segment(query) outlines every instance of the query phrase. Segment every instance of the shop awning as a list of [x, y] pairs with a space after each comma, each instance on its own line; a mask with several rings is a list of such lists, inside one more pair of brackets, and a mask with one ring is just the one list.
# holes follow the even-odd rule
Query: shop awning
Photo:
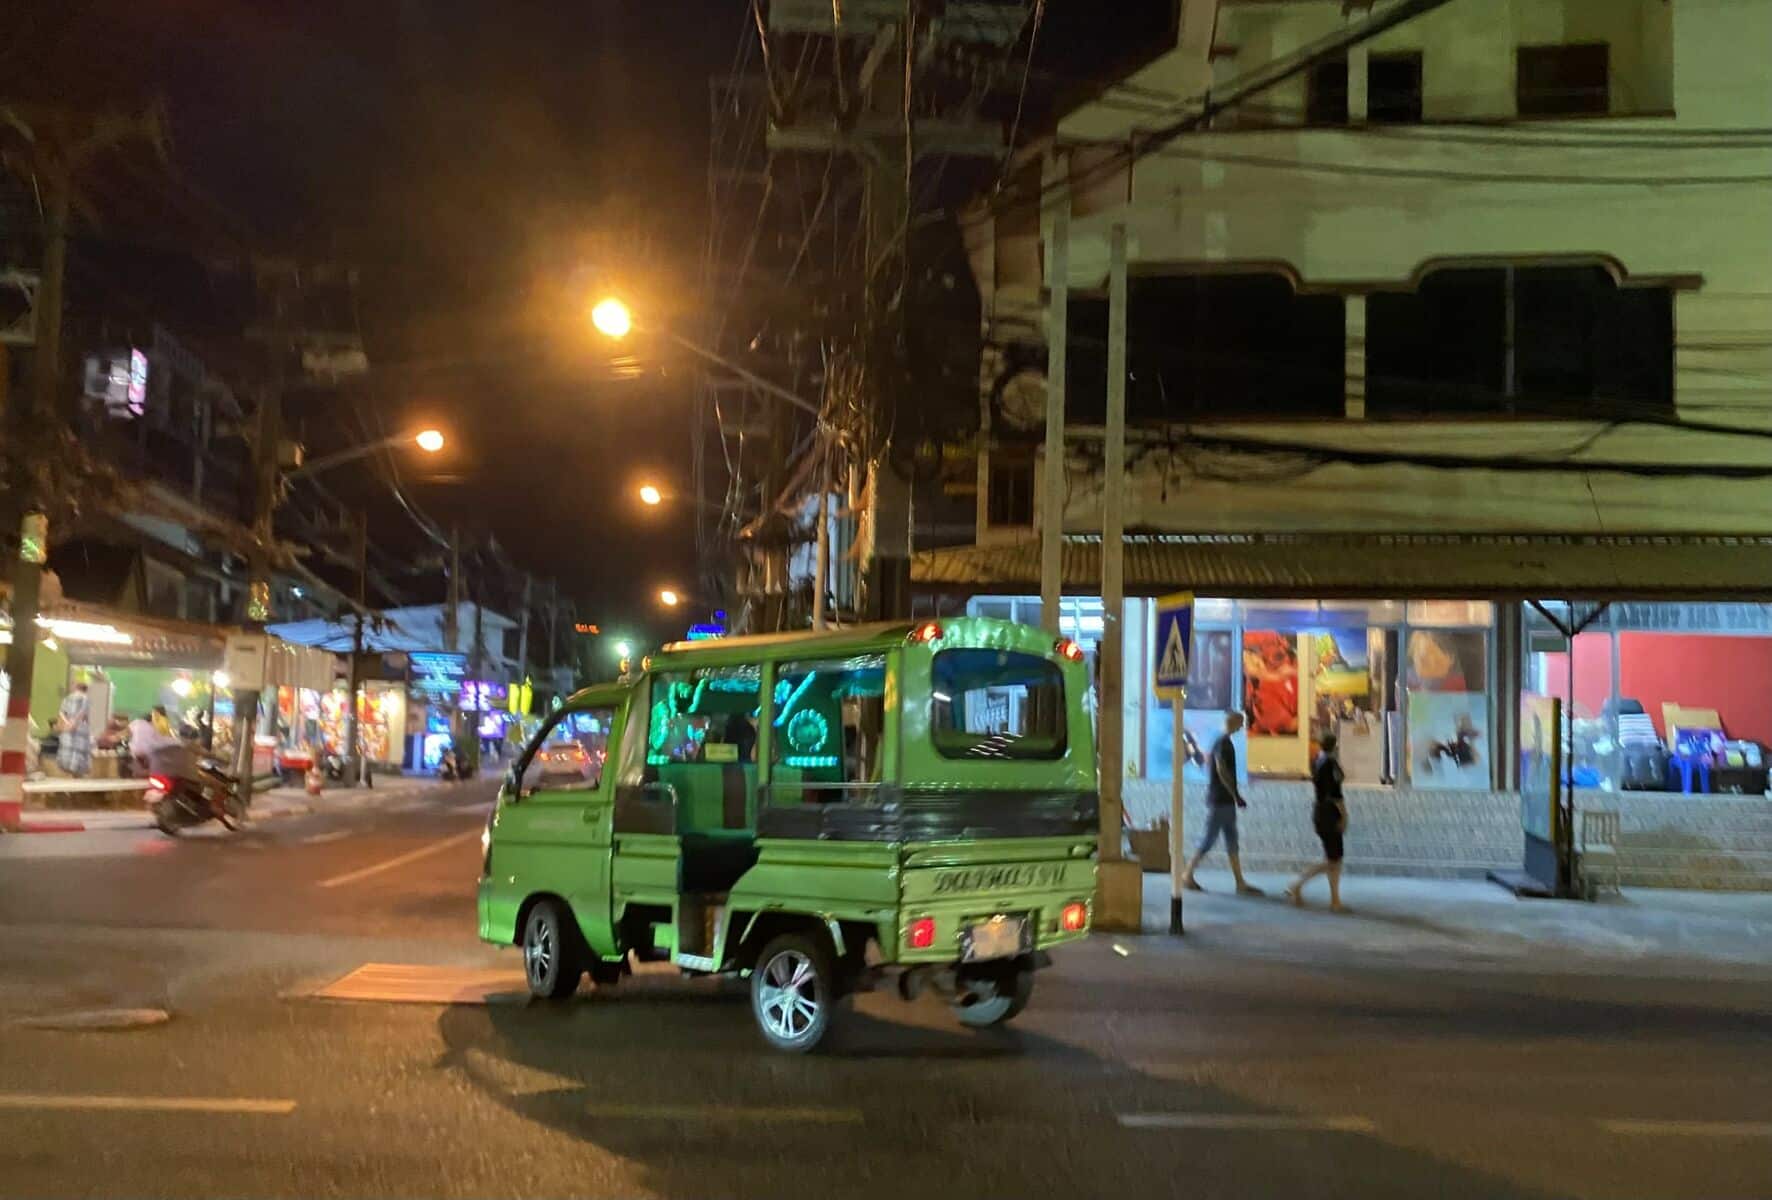
[[[1772, 601], [1772, 537], [1338, 534], [1273, 534], [1173, 535], [1139, 534], [1125, 538], [1124, 578], [1129, 595], [1155, 595], [1177, 590], [1236, 598], [1433, 598], [1520, 599], [1531, 598]], [[969, 594], [985, 591], [1039, 592], [1040, 550], [1037, 539], [1001, 545], [975, 545], [924, 550], [912, 558], [912, 582], [927, 590]], [[1062, 579], [1065, 592], [1097, 594], [1100, 587], [1101, 539], [1067, 536], [1062, 555]]]

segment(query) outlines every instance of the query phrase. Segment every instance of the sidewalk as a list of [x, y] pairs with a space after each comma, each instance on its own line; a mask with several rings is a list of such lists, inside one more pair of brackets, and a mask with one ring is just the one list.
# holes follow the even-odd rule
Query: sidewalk
[[1197, 877], [1206, 893], [1187, 892], [1184, 902], [1184, 938], [1167, 939], [1171, 884], [1167, 875], [1145, 875], [1143, 925], [1148, 937], [1127, 943], [1129, 948], [1168, 946], [1205, 949], [1242, 956], [1341, 964], [1430, 965], [1450, 969], [1512, 969], [1572, 973], [1677, 974], [1694, 969], [1772, 975], [1772, 893], [1704, 892], [1636, 888], [1593, 902], [1518, 899], [1500, 887], [1486, 882], [1367, 876], [1345, 877], [1341, 893], [1349, 913], [1328, 912], [1326, 882], [1314, 879], [1306, 888], [1306, 906], [1296, 908], [1283, 894], [1288, 876], [1251, 872], [1248, 881], [1267, 892], [1263, 897], [1237, 897], [1229, 872], [1202, 870]]
[[[275, 787], [255, 793], [250, 818], [253, 822], [318, 813], [374, 808], [393, 801], [418, 796], [442, 786], [433, 776], [382, 776], [371, 789], [326, 788], [319, 796], [310, 796], [302, 787]], [[63, 833], [144, 828], [152, 828], [152, 818], [144, 808], [106, 809], [27, 810], [21, 833]]]

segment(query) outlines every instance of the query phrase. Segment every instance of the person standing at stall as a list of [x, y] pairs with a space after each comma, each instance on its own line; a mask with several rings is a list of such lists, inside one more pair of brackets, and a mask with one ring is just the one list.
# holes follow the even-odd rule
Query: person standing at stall
[[83, 777], [90, 773], [92, 758], [91, 706], [87, 682], [81, 681], [75, 684], [60, 706], [57, 725], [60, 736], [57, 763], [63, 772], [72, 777]]

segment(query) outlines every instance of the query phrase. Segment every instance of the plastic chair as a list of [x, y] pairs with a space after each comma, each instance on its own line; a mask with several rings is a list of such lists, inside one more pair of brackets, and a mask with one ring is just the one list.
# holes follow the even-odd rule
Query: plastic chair
[[1620, 814], [1614, 810], [1583, 810], [1580, 814], [1579, 854], [1584, 877], [1594, 880], [1596, 873], [1594, 869], [1604, 863], [1610, 863], [1611, 889], [1621, 895]]

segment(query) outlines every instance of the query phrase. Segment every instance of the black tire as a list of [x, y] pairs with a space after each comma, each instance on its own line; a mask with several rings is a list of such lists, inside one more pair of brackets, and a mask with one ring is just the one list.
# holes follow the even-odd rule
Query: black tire
[[619, 984], [624, 975], [628, 974], [625, 960], [611, 963], [594, 956], [589, 956], [587, 971], [594, 985], [601, 987], [609, 987]]
[[759, 1031], [771, 1048], [788, 1053], [806, 1053], [815, 1049], [826, 1037], [840, 996], [829, 950], [820, 938], [792, 932], [771, 939], [757, 959], [750, 979], [751, 1007]]
[[1029, 966], [1016, 967], [1007, 977], [998, 980], [996, 995], [967, 1004], [954, 1004], [956, 1015], [962, 1024], [971, 1028], [986, 1028], [1008, 1022], [1024, 1010], [1031, 998], [1035, 971]]
[[531, 909], [525, 922], [522, 938], [526, 981], [533, 996], [546, 999], [562, 999], [574, 993], [584, 972], [578, 932], [566, 907], [556, 900], [542, 900]]
[[166, 836], [176, 838], [180, 836], [179, 827], [173, 821], [166, 806], [166, 801], [161, 801], [153, 806], [152, 811], [155, 827]]

